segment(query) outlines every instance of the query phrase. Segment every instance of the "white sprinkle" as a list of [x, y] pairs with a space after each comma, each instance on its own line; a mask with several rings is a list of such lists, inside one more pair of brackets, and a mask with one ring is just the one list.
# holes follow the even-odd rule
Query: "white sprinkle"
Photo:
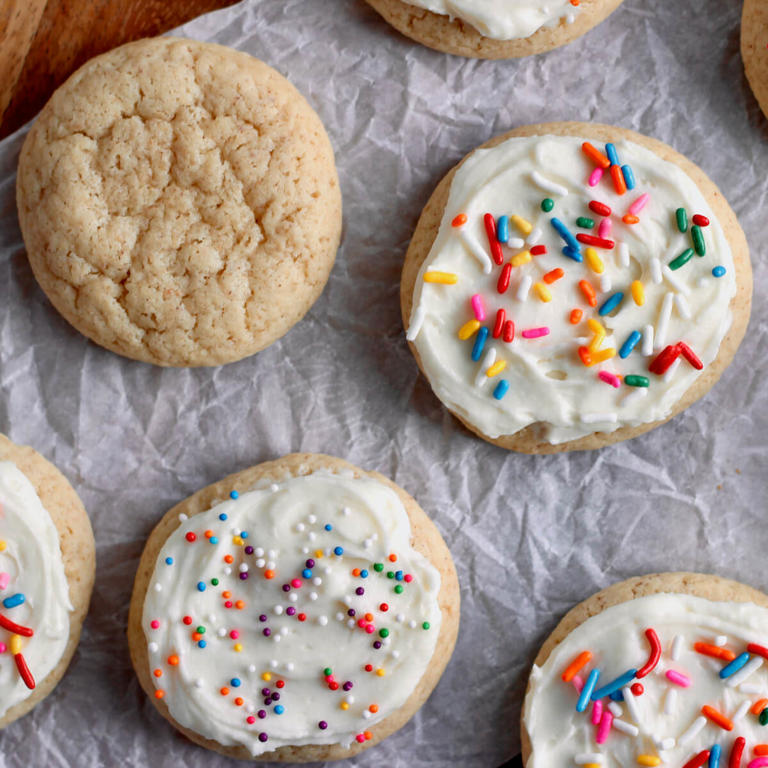
[[727, 643], [727, 637], [723, 635], [719, 635], [714, 638], [714, 644], [719, 647], [724, 647]]
[[329, 574], [331, 572], [331, 568], [329, 565], [325, 565], [322, 570], [325, 574]]
[[265, 566], [265, 560], [262, 558], [258, 558], [255, 562], [256, 567], [260, 568], [264, 568]]
[[527, 297], [532, 284], [532, 279], [529, 275], [525, 275], [521, 280], [516, 293], [516, 297], [518, 301], [525, 301]]
[[618, 703], [613, 701], [609, 701], [608, 708], [615, 717], [620, 717], [623, 713], [623, 709]]
[[744, 667], [731, 676], [726, 681], [726, 686], [730, 687], [734, 687], [743, 682], [763, 665], [763, 659], [758, 656], [753, 656]]
[[643, 356], [649, 356], [653, 353], [654, 335], [654, 326], [649, 324], [644, 326], [642, 333], [642, 345], [641, 352]]
[[266, 564], [267, 569], [273, 569], [277, 566], [274, 560], [268, 560]]
[[290, 602], [296, 602], [298, 599], [298, 594], [295, 592], [291, 592], [293, 593], [289, 594], [288, 598]]
[[612, 725], [616, 729], [622, 732], [632, 736], [636, 736], [639, 734], [639, 730], [636, 726], [619, 719], [614, 719]]
[[320, 577], [313, 577], [312, 582], [315, 586], [318, 586], [322, 584], [322, 578]]
[[660, 350], [664, 348], [674, 300], [674, 294], [671, 292], [667, 292], [664, 297], [662, 304], [658, 321], [656, 325], [656, 336], [654, 346], [655, 350]]
[[351, 512], [350, 508], [345, 506], [342, 510], [342, 514], [345, 516], [349, 516], [351, 513]]
[[510, 237], [506, 245], [511, 249], [521, 249], [525, 246], [525, 242], [522, 238], [516, 237]]
[[318, 599], [318, 595], [316, 591], [315, 593], [314, 591], [309, 594], [309, 598], [311, 601], [315, 601]]
[[406, 336], [407, 341], [413, 341], [417, 338], [426, 317], [426, 307], [420, 304], [415, 309], [412, 314]]
[[543, 234], [542, 230], [536, 226], [527, 237], [527, 243], [532, 246], [537, 244], [540, 241]]
[[314, 514], [310, 514], [307, 519], [310, 524], [312, 524], [316, 523], [317, 519], [315, 515]]
[[411, 620], [408, 622], [408, 626], [413, 629], [416, 628], [416, 624], [417, 625], [415, 620]]
[[600, 276], [600, 288], [601, 292], [606, 292], [611, 290], [612, 284], [611, 277], [605, 273]]
[[496, 347], [490, 347], [483, 357], [477, 372], [474, 382], [474, 387], [481, 387], [488, 379], [486, 372], [494, 363], [496, 359]]
[[578, 765], [591, 764], [589, 763], [598, 764], [604, 764], [604, 755], [600, 753], [594, 752], [592, 753], [579, 753], [574, 756], [574, 762]]
[[242, 562], [239, 566], [239, 570], [241, 573], [244, 572], [248, 572], [249, 568], [247, 564]]
[[279, 490], [279, 486], [277, 484], [273, 483], [270, 486], [270, 490], [273, 492], [275, 492]]
[[156, 583], [154, 589], [158, 592], [162, 591], [162, 586], [160, 583]]
[[268, 550], [267, 555], [268, 559], [273, 560], [277, 557], [277, 551], [272, 549]]
[[673, 714], [675, 708], [677, 696], [677, 690], [673, 688], [669, 688], [665, 699], [664, 710], [664, 714], [669, 715]]
[[492, 265], [491, 258], [472, 235], [462, 228], [458, 232], [459, 238], [472, 255], [478, 260], [485, 274], [490, 274], [492, 270]]
[[231, 575], [232, 573], [232, 568], [228, 566], [224, 568], [224, 574], [227, 575]]
[[363, 716], [365, 719], [369, 719], [372, 715], [372, 713], [368, 710], [367, 709], [363, 711]]
[[581, 419], [582, 423], [588, 424], [599, 423], [616, 423], [618, 420], [618, 415], [614, 412], [609, 413], [600, 413], [582, 414]]
[[662, 268], [660, 259], [657, 257], [653, 257], [650, 263], [651, 279], [654, 284], [660, 284], [662, 281]]
[[[396, 649], [391, 651], [391, 655], [393, 659], [398, 659], [400, 656], [400, 652]], [[386, 638], [387, 641], [391, 638]]]
[[260, 558], [261, 558], [265, 555], [263, 548], [259, 547], [258, 547], [254, 549], [254, 553], [255, 557]]
[[402, 623], [404, 620], [405, 619], [404, 614], [400, 613], [398, 613], [395, 618], [397, 622]]
[[342, 621], [345, 619], [345, 615], [343, 613], [339, 612], [336, 614], [336, 618], [338, 621]]
[[634, 723], [640, 726], [641, 724], [641, 720], [639, 708], [639, 703], [628, 685], [622, 691], [629, 714]]
[[225, 637], [227, 633], [226, 634], [226, 629], [222, 627], [218, 629], [217, 633], [219, 637]]
[[349, 619], [347, 622], [347, 626], [352, 629], [353, 628], [355, 627], [356, 623], [354, 619]]
[[760, 694], [763, 690], [761, 686], [753, 683], [745, 683], [740, 686], [740, 691], [748, 695]]
[[310, 549], [306, 546], [305, 546], [301, 548], [302, 554], [309, 554]]
[[622, 242], [618, 244], [617, 256], [618, 255], [619, 266], [623, 268], [628, 268], [630, 265], [630, 258], [629, 249], [626, 243]]
[[628, 391], [621, 404], [626, 407], [638, 400], [642, 399], [648, 396], [648, 388], [642, 387], [628, 387]]
[[178, 517], [181, 522], [183, 522], [187, 520], [188, 519], [188, 515], [184, 513], [180, 513]]
[[251, 673], [255, 673], [256, 669], [256, 667], [254, 664], [250, 664], [248, 667], [248, 672]]
[[274, 608], [274, 612], [277, 616], [282, 614], [284, 609], [282, 605], [276, 605]]
[[312, 531], [311, 530], [308, 535], [310, 541], [315, 541], [317, 537], [317, 536], [316, 532]]
[[280, 634], [273, 634], [273, 639], [275, 643], [280, 642], [282, 638]]
[[202, 688], [203, 684], [203, 680], [201, 678], [197, 678], [194, 682], [194, 686], [199, 689]]
[[346, 702], [351, 705], [355, 702], [354, 696], [350, 695], [345, 698], [345, 700]]
[[673, 661], [679, 660], [681, 653], [683, 641], [683, 635], [676, 635], [673, 640], [671, 648], [670, 657]]
[[156, 642], [152, 642], [148, 644], [148, 649], [150, 653], [154, 653], [158, 651], [158, 645]]
[[665, 382], [669, 382], [674, 376], [680, 366], [681, 362], [680, 358], [677, 358], [671, 365], [662, 378]]
[[256, 710], [256, 708], [254, 704], [247, 704], [246, 706], [246, 710], [249, 714], [253, 714]]
[[682, 734], [678, 740], [678, 745], [683, 746], [691, 741], [706, 725], [706, 718], [702, 716], [698, 716], [687, 730]]
[[662, 269], [664, 276], [671, 286], [678, 291], [685, 294], [689, 293], [689, 288], [676, 276], [675, 272], [666, 265], [664, 265]]
[[214, 614], [210, 613], [208, 613], [206, 619], [207, 617], [208, 622], [214, 625], [219, 622], [217, 618]]
[[295, 667], [294, 663], [290, 662], [289, 662], [287, 663], [286, 663], [285, 667], [288, 672], [292, 672], [293, 671]]
[[537, 171], [533, 171], [531, 177], [534, 183], [542, 189], [556, 195], [567, 196], [569, 191], [561, 185], [545, 177]]
[[283, 636], [287, 635], [288, 633], [288, 628], [284, 627], [280, 629], [279, 634]]
[[298, 523], [296, 526], [296, 531], [299, 532], [303, 532], [305, 529], [305, 525], [302, 523]]
[[277, 669], [279, 662], [275, 659], [274, 659], [269, 662], [271, 668], [273, 669]]
[[328, 622], [328, 620], [326, 616], [323, 615], [318, 618], [318, 623], [322, 626], [326, 626]]
[[739, 707], [731, 718], [732, 721], [735, 722], [742, 720], [747, 713], [751, 705], [751, 701], [745, 700]]
[[676, 741], [674, 737], [668, 737], [658, 742], [657, 743], [658, 747], [663, 750], [670, 750], [674, 748], [676, 744]]
[[685, 319], [689, 320], [693, 317], [688, 303], [684, 295], [680, 293], [675, 295], [675, 303], [678, 311], [681, 316]]

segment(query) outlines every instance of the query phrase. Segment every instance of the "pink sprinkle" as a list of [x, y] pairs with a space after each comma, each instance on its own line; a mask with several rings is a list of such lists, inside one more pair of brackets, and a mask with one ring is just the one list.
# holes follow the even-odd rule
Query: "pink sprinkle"
[[581, 693], [584, 685], [584, 681], [579, 675], [575, 675], [572, 679], [572, 683], [578, 693]]
[[614, 374], [607, 371], [601, 370], [598, 375], [600, 379], [604, 382], [609, 384], [615, 388], [619, 388], [621, 383], [619, 377]]
[[608, 238], [611, 233], [612, 229], [612, 223], [611, 219], [607, 217], [601, 220], [598, 230], [599, 237], [604, 238]]
[[10, 575], [6, 572], [2, 572], [0, 575], [0, 591], [5, 590], [8, 585], [10, 581]]
[[522, 331], [522, 337], [528, 339], [533, 339], [538, 338], [549, 335], [550, 331], [549, 327], [541, 327], [529, 329]]
[[154, 629], [158, 629], [160, 626], [160, 622], [157, 620], [152, 620], [150, 624], [151, 628]]
[[239, 631], [237, 630], [232, 630], [230, 633], [231, 640], [232, 639], [238, 639], [239, 637]]
[[682, 687], [688, 687], [692, 684], [690, 678], [683, 674], [679, 672], [672, 670], [667, 670], [665, 674], [668, 680], [673, 683]]
[[5, 653], [7, 649], [7, 647], [5, 643], [0, 642], [0, 654]]
[[362, 734], [358, 734], [356, 737], [357, 742], [359, 743], [363, 743], [365, 740], [365, 736]]
[[365, 629], [368, 634], [372, 634], [375, 630], [375, 628], [373, 624], [368, 624], [365, 628]]
[[603, 711], [603, 704], [602, 700], [596, 700], [593, 704], [591, 719], [592, 724], [596, 725], [600, 722]]
[[599, 725], [597, 728], [596, 739], [596, 744], [601, 744], [605, 742], [611, 729], [613, 720], [613, 715], [609, 710], [605, 710], [602, 715]]
[[486, 318], [486, 313], [482, 297], [479, 293], [472, 296], [471, 301], [472, 308], [476, 318], [480, 322], [484, 322]]
[[604, 172], [603, 168], [597, 166], [592, 172], [589, 177], [588, 183], [590, 187], [594, 187], [599, 183], [603, 176]]
[[250, 725], [251, 724], [255, 723], [256, 718], [252, 715], [247, 717], [247, 721]]
[[650, 199], [650, 195], [647, 193], [642, 193], [632, 204], [629, 208], [628, 211], [630, 214], [635, 215], [639, 213], [646, 206]]
[[413, 580], [413, 576], [410, 574], [406, 574], [404, 577], [405, 582], [407, 583], [411, 583]]
[[768, 756], [762, 756], [754, 759], [748, 763], [747, 768], [765, 768], [768, 764]]
[[297, 589], [301, 587], [303, 582], [299, 579], [294, 579], [290, 582], [292, 587]]

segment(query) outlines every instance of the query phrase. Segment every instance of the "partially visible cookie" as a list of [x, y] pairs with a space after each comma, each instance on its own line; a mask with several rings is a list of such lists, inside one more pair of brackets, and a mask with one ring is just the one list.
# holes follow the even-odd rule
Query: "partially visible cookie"
[[204, 489], [172, 508], [154, 529], [142, 554], [130, 607], [128, 636], [133, 664], [141, 684], [164, 717], [194, 742], [235, 758], [289, 762], [323, 761], [350, 757], [375, 744], [404, 725], [423, 704], [438, 681], [453, 651], [459, 623], [459, 594], [456, 573], [448, 549], [434, 525], [408, 493], [376, 472], [365, 472], [339, 459], [317, 454], [295, 454], [236, 473]]
[[64, 674], [76, 649], [93, 588], [95, 565], [95, 546], [89, 518], [78, 496], [59, 470], [30, 447], [16, 445], [0, 434], [0, 730], [24, 715], [51, 692]]
[[743, 765], [737, 756], [752, 754], [753, 747], [765, 741], [760, 716], [767, 703], [754, 707], [767, 684], [768, 596], [750, 586], [711, 575], [688, 573], [663, 573], [638, 577], [610, 586], [573, 608], [558, 625], [539, 651], [530, 677], [522, 721], [523, 762], [527, 768], [593, 763], [601, 765]]
[[489, 59], [517, 58], [548, 51], [573, 41], [601, 22], [621, 4], [622, 0], [527, 0], [523, 3], [499, 0], [371, 0], [366, 0], [386, 21], [403, 34], [417, 42], [440, 51], [460, 56]]
[[301, 319], [322, 291], [333, 265], [341, 231], [341, 199], [332, 148], [319, 118], [296, 88], [269, 66], [247, 54], [218, 45], [163, 37], [127, 44], [88, 61], [53, 94], [27, 136], [20, 157], [17, 186], [19, 219], [33, 272], [52, 303], [74, 327], [100, 345], [133, 359], [169, 366], [219, 365], [248, 356], [271, 344]]
[[747, 78], [754, 94], [764, 114], [768, 115], [768, 0], [745, 0], [743, 7], [741, 27], [741, 52]]

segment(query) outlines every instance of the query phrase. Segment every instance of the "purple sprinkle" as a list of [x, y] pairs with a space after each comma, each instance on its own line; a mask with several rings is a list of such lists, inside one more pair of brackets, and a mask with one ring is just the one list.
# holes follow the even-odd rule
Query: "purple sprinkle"
[[268, 739], [268, 735], [265, 733], [263, 732], [259, 734], [259, 737], [258, 737], [261, 742], [266, 742]]
[[315, 565], [315, 560], [312, 559], [308, 559], [305, 564], [307, 568], [313, 568]]
[[263, 701], [266, 706], [270, 706], [271, 704], [271, 699], [270, 697], [266, 697]]
[[285, 592], [290, 592], [291, 590], [291, 588], [289, 584], [286, 584], [282, 585], [282, 590]]
[[359, 596], [363, 595], [365, 591], [364, 588], [360, 587], [359, 586], [356, 590], [356, 594]]
[[245, 547], [245, 552], [248, 556], [249, 555], [253, 554], [254, 550], [255, 549], [251, 546], [249, 545]]
[[350, 617], [354, 617], [355, 615], [355, 611], [354, 609], [350, 609], [348, 610], [348, 614]]
[[374, 641], [373, 646], [377, 650], [381, 648], [382, 644], [381, 642], [377, 640], [378, 641]]
[[271, 697], [272, 701], [279, 701], [280, 699], [280, 694], [277, 692], [275, 692], [271, 694]]
[[263, 710], [259, 710], [257, 714], [258, 718], [263, 719], [265, 718], [267, 714], [265, 710], [261, 709]]
[[348, 691], [352, 689], [353, 685], [354, 684], [350, 681], [346, 681], [342, 686], [344, 691]]
[[242, 580], [247, 580], [248, 578], [248, 572], [240, 572], [239, 577]]
[[266, 687], [262, 689], [262, 695], [266, 697], [266, 696], [270, 696], [271, 692], [271, 689], [267, 687]]
[[271, 631], [269, 628], [265, 628], [263, 631], [263, 635], [267, 637], [268, 637], [271, 635]]
[[268, 617], [264, 614], [263, 614], [259, 616], [259, 620], [262, 622], [266, 622]]
[[318, 723], [318, 727], [322, 730], [323, 730], [327, 729], [328, 725], [326, 721], [321, 721]]
[[291, 616], [295, 615], [296, 611], [295, 607], [289, 606], [286, 610], [286, 615]]

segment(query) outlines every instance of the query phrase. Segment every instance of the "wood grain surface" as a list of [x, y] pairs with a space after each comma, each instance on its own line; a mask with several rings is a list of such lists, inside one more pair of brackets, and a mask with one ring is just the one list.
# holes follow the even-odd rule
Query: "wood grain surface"
[[6, 136], [35, 115], [58, 86], [76, 69], [89, 58], [129, 41], [162, 33], [208, 11], [234, 4], [238, 0], [0, 0], [0, 138]]

